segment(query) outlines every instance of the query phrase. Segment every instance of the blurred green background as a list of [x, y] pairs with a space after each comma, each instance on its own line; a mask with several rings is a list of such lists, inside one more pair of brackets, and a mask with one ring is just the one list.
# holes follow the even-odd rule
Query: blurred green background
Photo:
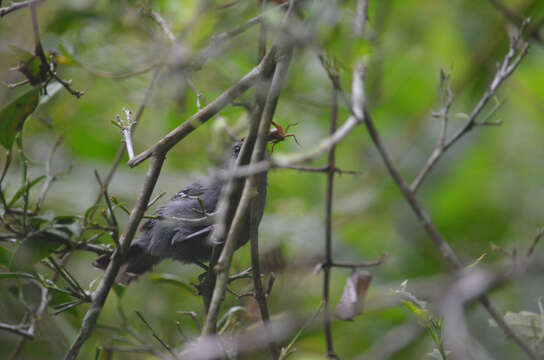
[[[297, 152], [311, 147], [328, 134], [331, 85], [314, 52], [322, 46], [340, 62], [342, 83], [347, 92], [351, 87], [351, 66], [362, 57], [368, 66], [367, 89], [373, 118], [398, 168], [409, 182], [416, 176], [436, 144], [441, 122], [430, 114], [440, 108], [438, 89], [440, 68], [450, 75], [456, 100], [450, 112], [449, 134], [464, 123], [463, 113], [471, 113], [509, 47], [507, 20], [488, 1], [398, 0], [375, 0], [369, 6], [368, 41], [362, 42], [351, 35], [355, 1], [340, 1], [337, 28], [323, 20], [312, 43], [296, 52], [274, 121], [281, 124], [298, 123], [292, 130], [302, 147], [289, 139], [275, 147], [278, 153]], [[51, 188], [43, 210], [60, 215], [82, 215], [95, 199], [99, 190], [92, 170], [106, 176], [120, 143], [120, 132], [111, 122], [124, 106], [135, 112], [143, 99], [152, 71], [122, 80], [98, 77], [95, 72], [128, 73], [162, 61], [179, 61], [208, 45], [209, 36], [232, 29], [260, 13], [257, 1], [215, 2], [193, 23], [200, 1], [152, 1], [152, 8], [164, 17], [176, 37], [185, 37], [184, 45], [173, 55], [161, 29], [140, 11], [144, 1], [46, 1], [37, 9], [44, 48], [57, 50], [61, 44], [74, 58], [59, 64], [59, 74], [85, 93], [79, 100], [62, 89], [25, 123], [23, 139], [28, 156], [36, 163], [29, 169], [33, 178], [43, 173], [47, 153], [59, 134], [65, 138], [53, 164], [56, 170], [67, 170]], [[467, 265], [485, 253], [482, 264], [494, 264], [505, 256], [491, 248], [491, 242], [507, 250], [528, 248], [537, 228], [544, 223], [543, 157], [544, 41], [533, 40], [527, 57], [499, 91], [498, 100], [507, 100], [491, 120], [504, 122], [500, 127], [478, 127], [448, 151], [417, 194], [443, 235]], [[358, 127], [338, 146], [337, 163], [341, 169], [357, 171], [361, 174], [336, 176], [333, 214], [334, 260], [359, 262], [390, 254], [385, 263], [369, 270], [373, 276], [364, 314], [352, 322], [335, 321], [332, 326], [336, 352], [344, 359], [354, 359], [375, 344], [393, 327], [415, 319], [389, 292], [407, 278], [419, 297], [438, 300], [432, 280], [448, 270], [388, 175], [364, 128]], [[321, 303], [322, 276], [313, 275], [313, 267], [322, 260], [324, 247], [325, 175], [283, 169], [270, 172], [267, 207], [260, 229], [264, 269], [277, 277], [269, 302], [273, 316], [292, 309], [309, 318]], [[186, 74], [209, 102], [220, 94], [257, 64], [258, 27], [253, 27], [226, 43], [222, 53], [207, 62], [201, 70], [188, 73], [173, 65], [162, 70], [134, 137], [136, 153], [145, 149], [198, 111], [196, 94], [185, 84]], [[200, 298], [177, 286], [155, 281], [148, 275], [128, 287], [121, 298], [111, 293], [98, 323], [118, 326], [122, 323], [117, 308], [120, 303], [131, 327], [160, 349], [133, 311], [141, 311], [166, 341], [173, 345], [183, 342], [174, 325], [178, 319], [187, 335], [198, 333], [191, 319], [175, 312], [183, 310], [203, 314]], [[171, 150], [155, 191], [170, 197], [212, 166], [210, 158], [226, 126], [239, 128], [247, 118], [244, 108], [230, 106]], [[75, 335], [88, 305], [82, 305], [72, 311], [56, 316], [48, 314], [39, 323], [36, 339], [25, 344], [21, 359], [61, 359]], [[29, 9], [22, 9], [0, 19], [0, 79], [8, 83], [22, 80], [22, 75], [7, 70], [19, 62], [10, 45], [33, 51], [32, 29]], [[497, 329], [488, 327], [487, 314], [479, 306], [466, 309], [471, 333], [496, 359], [513, 359], [521, 354]], [[543, 295], [540, 281], [529, 278], [501, 288], [491, 296], [503, 311], [538, 311], [536, 298]], [[130, 207], [134, 203], [148, 163], [131, 169], [124, 158], [108, 190]], [[293, 359], [323, 359], [326, 345], [318, 319], [299, 338]], [[13, 280], [0, 281], [0, 322], [17, 323], [25, 311], [9, 289], [21, 284]], [[102, 274], [91, 266], [94, 254], [77, 252], [66, 266], [86, 288]], [[544, 16], [544, 1], [512, 0], [503, 3], [537, 24]], [[430, 338], [422, 333], [393, 359], [424, 359], [432, 349]], [[99, 328], [84, 347], [81, 359], [92, 359], [96, 348], [118, 344], [113, 332]], [[165, 261], [154, 272], [174, 274], [186, 282], [196, 282], [199, 267]], [[331, 301], [334, 307], [340, 297], [349, 269], [333, 269]], [[19, 337], [0, 331], [0, 357], [7, 358], [15, 347]], [[20, 176], [16, 161], [8, 173], [5, 191], [11, 195], [19, 186]], [[241, 321], [246, 324], [259, 319], [258, 309], [246, 299], [239, 301], [247, 309]], [[234, 270], [244, 270], [250, 262], [248, 246], [235, 254]], [[29, 88], [10, 90], [0, 86], [0, 105], [5, 105]], [[153, 355], [115, 352], [114, 359], [148, 359]], [[249, 291], [252, 282], [244, 280], [232, 286], [239, 292]], [[223, 310], [240, 303], [234, 296], [228, 294]], [[310, 0], [306, 10], [310, 14], [319, 6]], [[345, 107], [340, 107], [340, 122], [348, 117]], [[267, 358], [265, 350], [246, 358]], [[270, 21], [276, 21], [282, 14], [271, 10]], [[117, 218], [124, 223], [128, 219], [121, 211]], [[241, 98], [251, 100], [251, 90]], [[325, 156], [313, 165], [325, 164]]]

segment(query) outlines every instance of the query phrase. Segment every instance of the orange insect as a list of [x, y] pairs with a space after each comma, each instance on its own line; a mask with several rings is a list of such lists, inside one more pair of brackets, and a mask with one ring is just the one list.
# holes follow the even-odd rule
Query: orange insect
[[298, 123], [296, 123], [288, 124], [285, 129], [280, 125], [272, 121], [272, 125], [273, 125], [275, 129], [272, 129], [269, 134], [269, 141], [272, 145], [271, 152], [273, 152], [275, 145], [289, 137], [293, 137], [296, 143], [300, 146], [300, 144], [294, 134], [288, 133], [288, 131], [290, 127], [298, 125]]

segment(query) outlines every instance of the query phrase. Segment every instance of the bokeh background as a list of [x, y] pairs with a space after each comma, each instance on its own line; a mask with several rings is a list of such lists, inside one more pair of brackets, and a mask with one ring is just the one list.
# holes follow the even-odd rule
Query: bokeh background
[[[323, 47], [340, 62], [343, 87], [350, 91], [352, 65], [362, 57], [368, 66], [367, 89], [372, 116], [392, 156], [405, 178], [413, 180], [436, 144], [441, 122], [430, 114], [440, 108], [438, 89], [440, 68], [449, 74], [455, 99], [449, 124], [450, 134], [464, 122], [463, 114], [471, 113], [508, 49], [511, 26], [490, 1], [455, 0], [393, 1], [370, 1], [367, 41], [356, 40], [352, 35], [355, 1], [342, 1], [338, 6], [339, 27], [332, 27], [325, 18], [305, 48], [296, 51], [274, 121], [283, 125], [299, 123], [291, 129], [301, 146], [290, 139], [276, 146], [275, 153], [291, 153], [310, 148], [328, 133], [331, 96], [331, 85], [316, 56], [316, 48]], [[52, 165], [64, 174], [52, 185], [43, 210], [60, 215], [83, 215], [100, 191], [92, 171], [106, 176], [121, 142], [120, 132], [111, 122], [124, 106], [135, 112], [145, 94], [152, 71], [120, 80], [101, 77], [98, 71], [116, 74], [133, 72], [161, 61], [174, 62], [207, 46], [210, 36], [236, 27], [260, 13], [257, 1], [216, 1], [193, 23], [201, 1], [152, 0], [152, 7], [168, 22], [174, 35], [185, 40], [176, 54], [168, 53], [169, 43], [156, 23], [142, 13], [143, 1], [46, 1], [37, 9], [44, 48], [64, 50], [58, 73], [84, 94], [79, 100], [61, 89], [25, 123], [23, 140], [32, 164], [30, 171], [33, 178], [43, 173], [47, 153], [58, 135], [65, 137]], [[467, 265], [486, 253], [480, 263], [490, 265], [505, 259], [505, 253], [493, 250], [492, 243], [506, 250], [526, 249], [544, 220], [543, 186], [544, 40], [531, 39], [529, 53], [498, 93], [498, 100], [506, 102], [490, 120], [503, 122], [502, 126], [476, 128], [445, 155], [417, 194], [443, 235]], [[363, 315], [352, 322], [333, 321], [335, 349], [341, 358], [354, 359], [367, 353], [394, 327], [412, 322], [413, 338], [393, 359], [424, 359], [433, 348], [432, 341], [390, 290], [408, 278], [408, 290], [438, 306], [440, 297], [438, 285], [448, 281], [447, 268], [385, 170], [364, 128], [358, 127], [338, 146], [337, 163], [341, 169], [359, 171], [358, 175], [341, 174], [336, 177], [333, 212], [333, 256], [336, 261], [362, 261], [390, 255], [382, 265], [369, 269], [373, 276]], [[270, 296], [270, 312], [275, 316], [290, 310], [308, 319], [320, 307], [322, 276], [313, 275], [314, 267], [324, 257], [325, 175], [284, 169], [270, 172], [266, 211], [260, 228], [261, 248], [266, 276], [273, 272], [277, 278]], [[142, 151], [198, 111], [196, 93], [186, 86], [187, 75], [209, 102], [256, 65], [259, 34], [257, 25], [229, 41], [201, 70], [188, 72], [174, 65], [162, 70], [134, 136], [136, 152]], [[178, 345], [184, 340], [176, 330], [175, 320], [181, 322], [185, 334], [196, 335], [198, 330], [191, 320], [175, 311], [194, 311], [202, 317], [201, 299], [179, 285], [145, 275], [119, 296], [112, 291], [98, 323], [121, 326], [120, 306], [130, 326], [160, 349], [134, 312], [140, 310], [169, 344]], [[155, 191], [170, 197], [213, 166], [213, 154], [227, 127], [243, 129], [246, 113], [243, 107], [230, 106], [177, 145], [169, 154]], [[39, 324], [36, 339], [25, 344], [21, 359], [57, 359], [63, 356], [81, 323], [87, 304], [60, 315], [46, 314]], [[19, 58], [9, 48], [14, 45], [32, 52], [33, 42], [30, 12], [24, 9], [0, 18], [0, 79], [6, 82], [21, 81], [23, 76], [7, 69], [16, 66]], [[540, 279], [528, 276], [490, 294], [503, 312], [538, 311], [537, 298], [543, 295]], [[466, 308], [471, 334], [496, 359], [518, 358], [519, 350], [488, 324], [488, 315], [477, 305]], [[147, 164], [129, 168], [124, 157], [108, 191], [131, 208], [142, 183]], [[323, 359], [325, 347], [321, 322], [316, 319], [298, 339], [293, 359]], [[0, 322], [17, 323], [25, 311], [11, 289], [21, 285], [20, 280], [0, 280]], [[87, 288], [102, 274], [91, 266], [93, 253], [76, 252], [66, 267]], [[544, 18], [544, 2], [537, 0], [504, 0], [504, 4], [535, 24]], [[196, 282], [200, 268], [166, 261], [154, 273], [173, 275], [186, 283]], [[83, 349], [81, 359], [92, 359], [96, 348], [119, 344], [114, 331], [97, 330]], [[259, 319], [258, 308], [249, 300], [228, 295], [223, 309], [238, 305], [245, 307], [239, 318], [244, 325]], [[331, 299], [333, 307], [339, 300], [350, 269], [333, 269]], [[0, 357], [7, 358], [17, 344], [18, 336], [0, 331]], [[12, 194], [21, 184], [16, 160], [4, 184], [6, 194]], [[234, 270], [244, 270], [250, 262], [247, 246], [235, 254]], [[29, 88], [10, 90], [0, 86], [0, 105], [5, 105]], [[115, 352], [114, 359], [148, 359], [152, 355]], [[232, 285], [240, 294], [251, 289], [250, 279]], [[341, 106], [338, 118], [343, 122], [349, 114]], [[270, 11], [270, 22], [282, 17], [278, 11]], [[267, 358], [266, 350], [246, 358]], [[309, 0], [308, 13], [320, 6]], [[117, 218], [124, 223], [128, 217], [120, 211]], [[10, 253], [15, 245], [0, 243]], [[250, 102], [251, 90], [241, 98]], [[313, 164], [324, 165], [325, 156]], [[2, 150], [0, 164], [6, 160]]]

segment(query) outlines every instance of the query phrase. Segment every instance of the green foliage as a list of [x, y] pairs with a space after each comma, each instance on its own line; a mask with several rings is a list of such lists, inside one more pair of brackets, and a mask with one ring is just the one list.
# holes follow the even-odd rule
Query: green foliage
[[0, 142], [6, 149], [10, 149], [14, 141], [17, 134], [21, 130], [26, 119], [35, 109], [37, 107], [39, 99], [39, 89], [31, 89], [0, 110]]

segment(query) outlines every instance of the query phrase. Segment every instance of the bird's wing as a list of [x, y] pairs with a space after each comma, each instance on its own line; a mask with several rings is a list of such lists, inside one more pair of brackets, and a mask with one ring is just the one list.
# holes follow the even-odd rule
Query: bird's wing
[[[154, 216], [163, 216], [167, 212], [166, 207], [170, 201], [186, 200], [188, 204], [197, 205], [195, 208], [198, 208], [199, 203], [197, 199], [204, 194], [205, 189], [202, 185], [198, 183], [194, 183], [179, 192], [172, 197], [169, 202], [168, 202], [154, 211], [152, 214]], [[157, 219], [149, 219], [141, 225], [139, 231], [144, 232], [149, 231], [153, 226]]]
[[206, 237], [210, 235], [214, 228], [214, 225], [210, 225], [200, 229], [199, 229], [191, 233], [187, 234], [184, 232], [178, 232], [172, 237], [171, 244], [172, 246], [180, 243], [184, 241], [190, 240], [199, 237]]

